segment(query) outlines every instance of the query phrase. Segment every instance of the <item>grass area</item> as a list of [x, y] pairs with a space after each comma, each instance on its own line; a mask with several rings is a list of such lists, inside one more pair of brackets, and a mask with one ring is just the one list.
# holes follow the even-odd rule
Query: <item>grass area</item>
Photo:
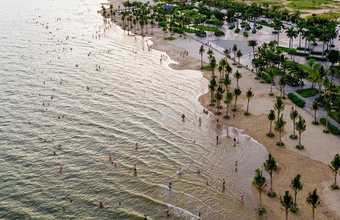
[[209, 65], [205, 66], [204, 66], [200, 69], [203, 70], [210, 71], [211, 69]]
[[340, 123], [340, 112], [333, 112], [330, 114], [331, 118], [332, 118], [339, 123]]
[[314, 88], [306, 88], [308, 89], [304, 89], [296, 90], [297, 93], [303, 97], [306, 98], [317, 95], [318, 93], [318, 89]]
[[340, 17], [340, 11], [334, 11], [336, 12], [332, 11], [328, 11], [330, 12], [323, 13], [318, 15], [319, 17], [333, 20], [333, 19], [338, 18]]

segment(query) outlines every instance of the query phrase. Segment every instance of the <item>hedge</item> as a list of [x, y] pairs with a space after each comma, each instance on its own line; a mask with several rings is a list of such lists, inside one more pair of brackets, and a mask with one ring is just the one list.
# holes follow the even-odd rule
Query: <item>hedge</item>
[[240, 29], [238, 27], [235, 31], [235, 33], [239, 33], [240, 31]]
[[305, 106], [306, 102], [298, 97], [294, 94], [293, 93], [289, 93], [288, 96], [289, 99], [295, 104], [299, 107], [303, 108]]
[[256, 30], [252, 30], [252, 34], [256, 34]]
[[231, 29], [231, 30], [235, 28], [237, 26], [233, 25], [228, 28]]
[[249, 35], [248, 32], [243, 32], [243, 36], [246, 37], [250, 36]]
[[306, 58], [307, 60], [312, 59], [316, 60], [317, 61], [327, 61], [327, 58], [323, 57], [325, 58], [312, 56], [307, 56]]
[[[340, 130], [335, 126], [329, 122], [328, 123], [328, 128], [331, 133], [336, 135], [340, 135]], [[320, 121], [321, 124], [326, 125], [326, 118], [321, 118]]]
[[262, 29], [263, 27], [264, 26], [260, 25], [255, 28], [257, 29]]
[[[305, 48], [303, 47], [297, 47], [298, 50], [305, 50]], [[309, 48], [306, 48], [306, 51], [309, 51]]]

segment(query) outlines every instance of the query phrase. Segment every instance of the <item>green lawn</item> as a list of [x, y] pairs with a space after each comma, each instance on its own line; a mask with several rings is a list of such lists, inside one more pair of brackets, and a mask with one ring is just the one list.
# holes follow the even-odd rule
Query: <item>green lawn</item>
[[207, 26], [198, 25], [197, 28], [198, 29], [204, 29], [202, 30], [207, 31], [214, 32], [219, 30], [217, 27]]
[[311, 88], [306, 88], [308, 89], [297, 90], [296, 92], [303, 97], [306, 98], [317, 95], [318, 93], [318, 89], [314, 88], [313, 89]]
[[332, 118], [339, 123], [340, 123], [340, 112], [331, 112], [330, 117], [331, 115], [331, 119]]

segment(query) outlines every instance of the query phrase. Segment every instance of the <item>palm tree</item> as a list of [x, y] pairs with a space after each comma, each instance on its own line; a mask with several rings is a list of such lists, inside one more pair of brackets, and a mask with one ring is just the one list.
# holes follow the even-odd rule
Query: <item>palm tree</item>
[[288, 220], [288, 210], [292, 207], [293, 203], [293, 199], [289, 192], [290, 191], [285, 191], [285, 193], [283, 197], [280, 196], [280, 202], [283, 207], [284, 207], [286, 215], [286, 220]]
[[248, 40], [248, 46], [252, 47], [254, 59], [255, 59], [255, 47], [258, 45], [257, 40], [253, 39], [254, 40]]
[[114, 13], [113, 9], [113, 5], [111, 3], [110, 5], [110, 9], [109, 7], [110, 11], [110, 16], [112, 21], [112, 17]]
[[243, 55], [244, 54], [240, 51], [242, 50], [238, 50], [236, 54], [236, 57], [238, 58], [238, 62], [240, 65], [240, 59]]
[[260, 205], [259, 209], [260, 213], [261, 213], [263, 209], [262, 204], [262, 199], [261, 194], [262, 196], [262, 191], [263, 191], [267, 184], [266, 178], [264, 176], [263, 178], [262, 172], [262, 168], [261, 170], [260, 168], [255, 171], [256, 173], [255, 177], [253, 179], [253, 184], [259, 192], [260, 200]]
[[275, 112], [274, 110], [270, 110], [270, 111], [268, 115], [268, 119], [270, 120], [270, 129], [268, 135], [269, 136], [271, 137], [275, 135], [272, 133], [272, 123], [275, 119]]
[[323, 107], [326, 112], [326, 119], [325, 132], [329, 132], [328, 127], [329, 121], [329, 117], [331, 113], [332, 109], [332, 103], [330, 98], [326, 98], [325, 102], [323, 106]]
[[268, 194], [267, 195], [271, 197], [275, 197], [277, 193], [273, 192], [272, 185], [272, 180], [273, 170], [274, 172], [277, 168], [276, 162], [274, 158], [273, 158], [271, 154], [268, 154], [268, 158], [263, 165], [263, 166], [270, 176], [270, 189]]
[[285, 74], [283, 74], [280, 79], [278, 83], [280, 87], [280, 97], [285, 98], [285, 94], [284, 90], [285, 86], [287, 83], [287, 75]]
[[224, 71], [225, 71], [225, 67], [227, 64], [227, 62], [225, 58], [222, 58], [219, 62], [219, 68], [218, 66], [220, 73], [220, 79], [224, 78], [223, 77]]
[[222, 82], [224, 84], [226, 92], [227, 91], [229, 91], [229, 86], [231, 85], [231, 81], [229, 77], [229, 74], [225, 74], [225, 75]]
[[227, 90], [224, 102], [226, 105], [226, 114], [225, 118], [228, 119], [229, 117], [228, 112], [229, 106], [233, 99], [234, 95], [233, 93]]
[[336, 154], [331, 162], [331, 164], [329, 166], [334, 173], [335, 174], [334, 183], [332, 187], [334, 188], [332, 189], [338, 189], [337, 182], [337, 175], [340, 168], [340, 155], [338, 154]]
[[235, 101], [233, 111], [236, 111], [237, 110], [236, 105], [238, 96], [240, 96], [242, 92], [239, 88], [240, 87], [238, 87], [234, 89]]
[[317, 189], [315, 189], [311, 194], [311, 192], [309, 193], [307, 199], [306, 197], [306, 201], [312, 208], [312, 220], [314, 220], [314, 214], [315, 210], [320, 203], [320, 198], [317, 194]]
[[215, 98], [217, 102], [217, 112], [220, 108], [220, 103], [223, 98], [224, 89], [223, 91], [222, 87], [220, 83], [217, 88], [217, 91], [215, 95]]
[[277, 45], [279, 45], [279, 40], [280, 32], [282, 27], [282, 23], [281, 19], [276, 18], [274, 21], [274, 30], [276, 30], [278, 35]]
[[211, 60], [214, 55], [213, 49], [212, 51], [210, 47], [207, 52], [209, 61], [209, 64]]
[[277, 112], [277, 118], [279, 118], [280, 113], [283, 112], [285, 105], [283, 102], [281, 97], [275, 97], [277, 98], [277, 102], [275, 103], [274, 108]]
[[249, 111], [249, 104], [250, 100], [254, 95], [254, 94], [251, 89], [251, 86], [248, 91], [246, 93], [247, 101], [248, 99], [247, 105], [247, 109], [245, 114], [248, 115], [249, 113], [248, 109]]
[[242, 79], [242, 74], [238, 72], [238, 70], [234, 73], [234, 77], [236, 78], [237, 83], [237, 87], [239, 87], [238, 82], [241, 77]]
[[312, 110], [314, 111], [314, 119], [313, 124], [316, 125], [318, 124], [318, 121], [316, 119], [316, 113], [319, 108], [318, 105], [317, 101], [314, 100], [312, 104], [311, 109]]
[[215, 77], [212, 77], [211, 81], [210, 79], [210, 84], [208, 85], [209, 89], [211, 92], [211, 105], [213, 105], [214, 95], [215, 90], [217, 82], [216, 81]]
[[214, 71], [217, 66], [217, 64], [215, 56], [212, 56], [211, 60], [210, 61], [209, 65], [212, 71], [212, 76], [216, 76], [215, 75]]
[[202, 44], [199, 50], [199, 54], [201, 55], [201, 68], [203, 68], [203, 55], [205, 51], [203, 44]]
[[298, 36], [298, 32], [293, 28], [295, 27], [290, 27], [286, 32], [286, 34], [289, 39], [289, 48], [293, 47], [293, 39], [297, 37]]
[[282, 141], [282, 137], [281, 139], [282, 133], [283, 129], [284, 131], [284, 126], [286, 122], [285, 122], [283, 118], [283, 114], [279, 117], [278, 118], [278, 119], [275, 125], [275, 129], [279, 131], [279, 143], [278, 141], [277, 145], [282, 146], [284, 146], [284, 143]]
[[290, 113], [290, 117], [293, 123], [293, 133], [290, 137], [293, 139], [296, 139], [297, 138], [295, 132], [295, 124], [296, 118], [297, 118], [299, 114], [297, 110], [296, 110], [294, 106], [292, 106], [291, 109]]
[[232, 50], [234, 54], [234, 62], [236, 62], [236, 53], [238, 49], [237, 44], [233, 44], [233, 46]]
[[268, 75], [268, 76], [270, 80], [271, 85], [270, 90], [270, 94], [272, 97], [273, 94], [272, 89], [273, 83], [274, 85], [275, 74], [272, 68], [270, 68]]
[[303, 184], [300, 181], [301, 176], [299, 173], [291, 182], [290, 187], [294, 192], [294, 206], [296, 209], [297, 205], [297, 194], [299, 190], [300, 192], [303, 188]]
[[298, 132], [299, 136], [299, 145], [297, 147], [298, 149], [302, 149], [304, 148], [301, 144], [301, 136], [302, 132], [306, 130], [306, 125], [305, 118], [304, 120], [300, 114], [298, 120], [295, 124], [295, 127]]
[[224, 54], [226, 61], [230, 56], [230, 50], [226, 49], [223, 51], [223, 55]]

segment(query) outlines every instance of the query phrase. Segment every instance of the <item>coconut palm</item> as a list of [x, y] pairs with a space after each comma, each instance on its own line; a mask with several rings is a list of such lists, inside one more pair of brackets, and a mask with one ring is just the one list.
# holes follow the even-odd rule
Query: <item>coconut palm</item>
[[224, 71], [225, 71], [225, 67], [227, 64], [227, 62], [225, 58], [222, 58], [219, 62], [219, 66], [218, 66], [220, 73], [220, 79], [224, 78], [223, 77]]
[[286, 122], [285, 122], [283, 118], [283, 114], [279, 117], [278, 118], [278, 119], [275, 125], [275, 129], [279, 131], [279, 143], [278, 141], [277, 145], [282, 146], [284, 145], [282, 141], [282, 131], [284, 130], [284, 126]]
[[311, 109], [312, 110], [314, 111], [314, 119], [313, 124], [316, 125], [318, 124], [318, 121], [316, 119], [316, 113], [319, 108], [318, 105], [317, 101], [314, 100], [312, 104]]
[[239, 88], [240, 87], [238, 87], [234, 89], [235, 101], [233, 110], [235, 111], [238, 109], [236, 108], [237, 100], [238, 96], [240, 96], [242, 92]]
[[282, 27], [282, 23], [281, 19], [277, 18], [274, 20], [274, 27], [273, 27], [275, 31], [277, 31], [278, 36], [277, 45], [279, 45], [279, 40], [280, 34]]
[[312, 208], [312, 220], [314, 220], [314, 216], [315, 210], [320, 203], [320, 198], [317, 194], [317, 189], [313, 190], [315, 191], [309, 193], [307, 199], [306, 197], [306, 201]]
[[239, 87], [239, 83], [238, 85], [239, 79], [243, 78], [242, 77], [242, 74], [237, 70], [234, 74], [235, 79], [236, 77], [237, 87]]
[[201, 67], [203, 67], [203, 55], [205, 51], [203, 44], [202, 44], [199, 50], [199, 54], [201, 55]]
[[274, 172], [277, 168], [276, 162], [274, 158], [273, 158], [271, 154], [268, 154], [268, 158], [263, 165], [264, 168], [268, 173], [270, 177], [270, 188], [269, 193], [268, 195], [272, 197], [272, 196], [277, 195], [273, 192], [272, 185], [272, 180], [273, 170]]
[[209, 64], [211, 60], [214, 55], [213, 49], [212, 51], [210, 47], [207, 52], [209, 61]]
[[306, 130], [306, 125], [305, 118], [304, 120], [300, 114], [298, 120], [295, 124], [295, 127], [298, 132], [299, 136], [299, 143], [297, 147], [300, 149], [301, 149], [305, 148], [301, 145], [301, 138], [302, 132]]
[[283, 207], [284, 207], [286, 215], [286, 220], [288, 220], [288, 210], [292, 207], [293, 203], [293, 199], [289, 192], [290, 191], [285, 191], [285, 193], [283, 197], [280, 196], [280, 202]]
[[272, 129], [272, 123], [275, 119], [275, 111], [274, 110], [270, 110], [269, 115], [268, 113], [268, 118], [270, 121], [270, 129], [268, 134], [269, 136], [273, 136]]
[[254, 94], [251, 89], [251, 86], [247, 92], [246, 91], [246, 96], [248, 101], [247, 102], [247, 107], [246, 114], [249, 114], [249, 110], [248, 112], [249, 108], [249, 104], [250, 100], [254, 95]]
[[334, 173], [335, 175], [334, 181], [333, 188], [338, 188], [337, 185], [337, 175], [340, 168], [340, 155], [338, 154], [336, 154], [331, 162], [331, 164], [329, 166]]
[[281, 97], [275, 97], [277, 98], [277, 102], [275, 103], [274, 108], [277, 112], [277, 118], [279, 118], [280, 113], [283, 112], [285, 105], [283, 102]]
[[297, 206], [297, 194], [299, 190], [300, 192], [303, 188], [303, 185], [300, 180], [301, 176], [299, 173], [291, 182], [290, 187], [294, 192], [294, 204], [296, 208]]
[[228, 119], [229, 117], [228, 112], [229, 114], [228, 110], [229, 112], [229, 106], [233, 99], [234, 95], [233, 93], [227, 90], [224, 102], [226, 105], [226, 113], [225, 118]]
[[248, 40], [248, 46], [251, 47], [252, 47], [254, 59], [255, 59], [255, 47], [258, 45], [257, 40], [253, 39], [252, 40]]
[[296, 119], [299, 115], [298, 111], [296, 110], [294, 106], [292, 106], [291, 109], [290, 113], [290, 117], [293, 123], [293, 134], [291, 136], [292, 139], [296, 139], [295, 128], [295, 123]]
[[256, 174], [254, 178], [253, 177], [253, 182], [252, 182], [254, 186], [255, 186], [259, 193], [260, 205], [259, 210], [261, 213], [263, 209], [262, 204], [262, 193], [264, 189], [267, 185], [267, 182], [265, 177], [263, 177], [262, 173], [264, 172], [260, 168], [255, 171]]
[[287, 75], [285, 74], [283, 74], [280, 79], [278, 83], [280, 87], [280, 97], [285, 98], [285, 94], [284, 90], [285, 86], [287, 83]]

